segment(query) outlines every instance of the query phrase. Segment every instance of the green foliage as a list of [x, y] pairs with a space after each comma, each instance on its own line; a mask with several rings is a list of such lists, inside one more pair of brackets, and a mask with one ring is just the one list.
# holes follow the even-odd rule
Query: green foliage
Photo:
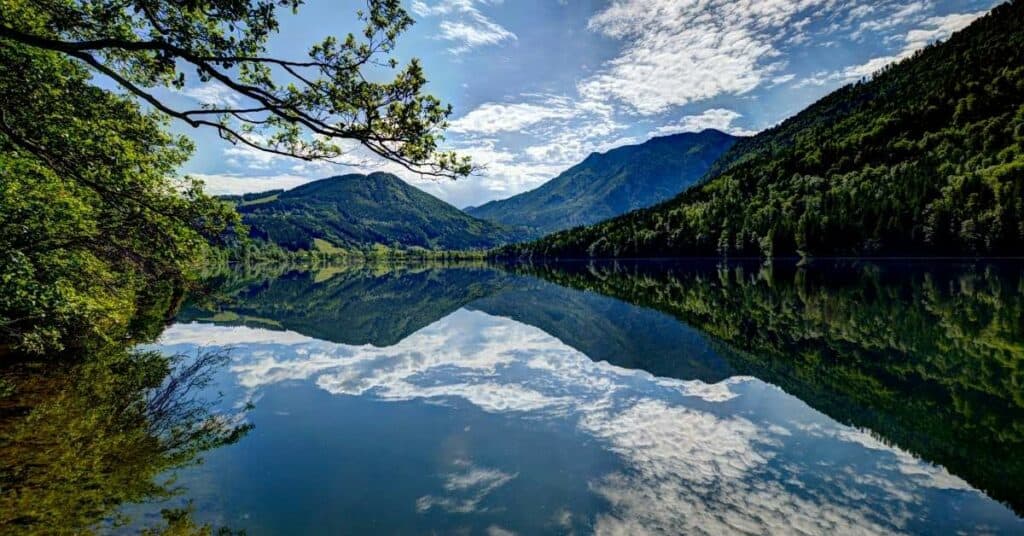
[[376, 173], [369, 175], [346, 175], [312, 182], [276, 195], [275, 199], [259, 203], [239, 204], [238, 209], [253, 238], [276, 245], [289, 251], [318, 251], [328, 255], [363, 254], [388, 256], [390, 251], [404, 250], [410, 255], [415, 254], [411, 250], [480, 250], [511, 241], [518, 235], [509, 228], [474, 218], [390, 174]]
[[[0, 0], [0, 39], [71, 57], [108, 77], [134, 97], [191, 126], [213, 128], [227, 140], [267, 152], [308, 159], [332, 159], [343, 154], [341, 140], [353, 140], [375, 154], [421, 173], [453, 177], [470, 173], [469, 159], [438, 150], [451, 108], [423, 91], [427, 82], [420, 63], [414, 59], [401, 68], [392, 54], [398, 37], [414, 22], [398, 0], [367, 0], [365, 10], [355, 12], [364, 25], [362, 33], [328, 37], [310, 48], [307, 58], [296, 61], [266, 56], [266, 42], [279, 29], [278, 12], [285, 9], [298, 10], [303, 0], [211, 0], [184, 3], [171, 0], [93, 0], [85, 3], [62, 0]], [[215, 83], [232, 93], [232, 98], [225, 103], [183, 110], [161, 99], [153, 87], [183, 88], [188, 80]], [[387, 71], [395, 73], [391, 81], [376, 81]]]
[[[50, 353], [65, 350], [89, 350], [139, 334], [135, 329], [170, 317], [200, 266], [208, 262], [293, 257], [277, 246], [240, 241], [235, 225], [239, 219], [230, 204], [204, 195], [198, 181], [172, 179], [192, 149], [189, 141], [166, 133], [167, 117], [215, 129], [226, 139], [264, 151], [307, 159], [330, 159], [341, 154], [339, 140], [355, 140], [374, 153], [427, 175], [464, 176], [471, 169], [468, 160], [437, 150], [450, 108], [422, 91], [427, 82], [416, 60], [401, 68], [389, 58], [398, 36], [413, 22], [397, 0], [370, 0], [359, 16], [366, 26], [362, 35], [327, 39], [312, 48], [308, 60], [296, 62], [265, 57], [265, 43], [278, 28], [278, 10], [299, 7], [301, 0], [178, 2], [155, 0], [70, 2], [63, 0], [0, 0], [0, 284], [0, 352]], [[234, 92], [234, 106], [179, 110], [157, 97], [154, 87], [182, 88], [192, 75], [199, 82], [214, 82]], [[392, 81], [370, 81], [363, 68], [383, 62], [396, 74]], [[94, 86], [89, 75], [97, 71], [124, 89], [123, 96]], [[243, 208], [274, 204], [273, 194], [258, 198], [244, 196], [232, 202]], [[229, 254], [210, 248], [224, 240], [234, 246]]]
[[1016, 0], [1001, 6], [951, 38], [877, 74], [872, 80], [841, 88], [780, 125], [734, 145], [701, 184], [664, 203], [589, 227], [557, 233], [531, 244], [506, 248], [502, 255], [572, 257], [862, 255], [1021, 255], [1024, 242], [1024, 9], [1024, 1]]
[[144, 113], [130, 100], [90, 85], [86, 70], [56, 54], [0, 39], [0, 253], [0, 351], [6, 344], [20, 351], [42, 353], [123, 339], [132, 334], [132, 319], [143, 311], [163, 306], [162, 316], [166, 318], [182, 288], [191, 280], [194, 268], [207, 254], [210, 242], [238, 218], [225, 204], [203, 195], [197, 183], [168, 179], [189, 154], [189, 142], [166, 133], [160, 117]]
[[467, 209], [468, 213], [476, 217], [512, 226], [525, 226], [533, 237], [577, 226], [591, 224], [640, 208], [651, 206], [674, 196], [700, 179], [720, 156], [736, 142], [736, 138], [715, 130], [706, 130], [698, 134], [690, 133], [654, 138], [640, 145], [620, 147], [602, 154], [594, 153], [585, 160], [536, 189], [502, 200]]
[[[212, 411], [215, 401], [196, 397], [227, 359], [222, 353], [168, 358], [155, 353], [110, 350], [80, 363], [22, 363], [7, 366], [0, 372], [14, 392], [0, 399], [0, 468], [0, 527], [22, 534], [81, 533], [106, 530], [130, 521], [117, 511], [124, 503], [165, 500], [181, 491], [174, 485], [172, 470], [196, 463], [199, 453], [238, 441], [251, 426]], [[179, 513], [170, 517], [165, 532], [174, 534], [209, 533], [209, 529], [191, 524]]]
[[838, 421], [871, 429], [883, 438], [941, 465], [1019, 511], [1024, 510], [1024, 463], [1016, 453], [1024, 449], [1024, 278], [1019, 266], [992, 265], [926, 268], [852, 263], [813, 263], [809, 266], [696, 263], [665, 267], [649, 264], [515, 266], [516, 270], [577, 288], [594, 291], [667, 313], [719, 340], [719, 353], [730, 363], [734, 374], [754, 376], [780, 387]]

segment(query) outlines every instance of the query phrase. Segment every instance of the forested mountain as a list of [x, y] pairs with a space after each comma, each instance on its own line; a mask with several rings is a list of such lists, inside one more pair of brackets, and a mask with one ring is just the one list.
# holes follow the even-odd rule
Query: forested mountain
[[268, 192], [265, 196], [251, 195], [232, 199], [254, 238], [266, 240], [289, 250], [309, 250], [319, 247], [364, 248], [379, 244], [391, 247], [457, 250], [487, 248], [512, 241], [518, 234], [510, 228], [477, 219], [387, 173], [374, 173], [369, 175], [352, 174], [315, 181], [284, 192]]
[[706, 130], [699, 133], [687, 133], [655, 138], [638, 145], [618, 147], [605, 153], [593, 153], [583, 161], [536, 189], [505, 199], [466, 209], [473, 216], [510, 225], [526, 226], [534, 237], [577, 226], [595, 223], [640, 208], [644, 208], [673, 197], [703, 177], [714, 162], [736, 142], [737, 138], [716, 130]]
[[1024, 254], [1024, 1], [1019, 0], [1000, 6], [942, 44], [932, 46], [864, 81], [842, 88], [778, 126], [736, 144], [701, 184], [662, 204], [588, 227], [555, 234], [534, 243], [507, 248], [505, 254], [562, 257], [600, 257], [714, 255], [1015, 255]]

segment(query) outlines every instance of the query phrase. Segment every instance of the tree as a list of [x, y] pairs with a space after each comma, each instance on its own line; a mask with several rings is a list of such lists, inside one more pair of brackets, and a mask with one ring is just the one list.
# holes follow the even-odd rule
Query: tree
[[[278, 27], [278, 10], [298, 10], [303, 0], [129, 0], [94, 0], [82, 3], [65, 0], [0, 0], [0, 40], [59, 53], [77, 60], [117, 83], [130, 94], [157, 110], [192, 126], [215, 128], [224, 139], [262, 151], [310, 160], [336, 160], [343, 152], [340, 141], [352, 140], [379, 156], [425, 175], [455, 177], [471, 172], [469, 160], [437, 148], [451, 108], [423, 91], [427, 80], [417, 59], [400, 68], [391, 54], [398, 36], [414, 22], [397, 0], [367, 0], [367, 8], [357, 13], [364, 26], [361, 36], [329, 37], [311, 48], [307, 59], [295, 61], [266, 56], [265, 44]], [[232, 93], [237, 104], [205, 105], [195, 109], [175, 109], [152, 91], [159, 86], [182, 89], [189, 79], [219, 84]], [[391, 82], [372, 82], [366, 76], [372, 67], [396, 70]]]
[[[341, 155], [340, 141], [356, 141], [378, 155], [429, 175], [454, 177], [469, 172], [469, 161], [437, 150], [450, 108], [422, 92], [426, 81], [417, 61], [409, 62], [389, 83], [370, 82], [365, 69], [397, 69], [397, 62], [387, 59], [398, 35], [413, 22], [396, 0], [371, 0], [360, 16], [366, 27], [361, 37], [329, 38], [311, 49], [308, 60], [295, 62], [264, 56], [265, 41], [278, 28], [277, 11], [299, 8], [300, 0], [126, 1], [0, 0], [0, 286], [0, 355], [10, 350], [40, 354], [64, 351], [93, 352], [101, 345], [148, 337], [137, 326], [168, 318], [197, 277], [198, 266], [215, 255], [209, 245], [231, 236], [239, 215], [224, 203], [205, 195], [198, 181], [172, 178], [193, 149], [188, 139], [167, 133], [168, 118], [217, 130], [225, 139], [277, 154], [330, 161]], [[182, 88], [189, 79], [220, 84], [235, 94], [237, 106], [205, 106], [190, 110], [174, 109], [158, 97], [157, 88]], [[123, 94], [102, 89], [92, 79], [97, 72], [121, 86]], [[287, 85], [276, 82], [281, 75], [291, 78]]]
[[131, 320], [148, 308], [165, 317], [215, 240], [239, 218], [227, 205], [204, 195], [196, 182], [169, 179], [191, 151], [189, 140], [166, 133], [163, 117], [145, 113], [131, 100], [89, 84], [88, 71], [55, 53], [0, 40], [0, 285], [0, 343], [36, 353], [84, 347], [96, 342], [122, 340], [131, 334]]

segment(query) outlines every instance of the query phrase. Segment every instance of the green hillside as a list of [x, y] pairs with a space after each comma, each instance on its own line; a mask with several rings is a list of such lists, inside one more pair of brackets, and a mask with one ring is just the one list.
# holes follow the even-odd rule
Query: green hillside
[[510, 225], [521, 225], [529, 228], [535, 238], [551, 232], [594, 223], [671, 198], [703, 177], [714, 162], [737, 141], [736, 137], [714, 130], [706, 130], [699, 133], [686, 133], [652, 139], [640, 145], [623, 146], [601, 154], [596, 153], [538, 188], [512, 197], [467, 209], [468, 213], [476, 217]]
[[1002, 5], [941, 45], [932, 46], [862, 82], [839, 89], [779, 126], [736, 144], [703, 183], [664, 203], [586, 228], [557, 233], [531, 244], [508, 248], [505, 254], [562, 257], [682, 256], [693, 255], [1024, 255], [1024, 0]]
[[288, 250], [312, 249], [316, 247], [366, 248], [379, 244], [391, 247], [457, 250], [487, 248], [512, 241], [518, 236], [512, 229], [477, 219], [387, 173], [375, 173], [370, 175], [351, 174], [315, 181], [284, 192], [272, 192], [235, 199], [237, 209], [250, 229], [251, 236], [274, 243]]

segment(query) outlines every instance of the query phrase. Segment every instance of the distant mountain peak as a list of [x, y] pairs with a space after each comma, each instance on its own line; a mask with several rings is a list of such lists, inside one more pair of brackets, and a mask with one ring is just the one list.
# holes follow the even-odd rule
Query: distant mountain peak
[[387, 172], [375, 172], [367, 175], [355, 173], [339, 175], [313, 181], [275, 195], [272, 199], [251, 201], [239, 205], [238, 209], [254, 237], [272, 242], [290, 250], [313, 249], [318, 239], [336, 247], [359, 249], [382, 245], [390, 247], [455, 250], [460, 249], [483, 249], [513, 241], [520, 236], [511, 228], [475, 218]]
[[700, 180], [723, 153], [738, 139], [718, 130], [708, 129], [700, 132], [690, 132], [652, 138], [640, 144], [620, 146], [604, 152], [593, 152], [585, 159], [536, 189], [506, 199], [464, 209], [471, 215], [509, 225], [522, 225], [529, 228], [533, 236], [608, 219], [633, 209], [647, 207], [668, 199]]

